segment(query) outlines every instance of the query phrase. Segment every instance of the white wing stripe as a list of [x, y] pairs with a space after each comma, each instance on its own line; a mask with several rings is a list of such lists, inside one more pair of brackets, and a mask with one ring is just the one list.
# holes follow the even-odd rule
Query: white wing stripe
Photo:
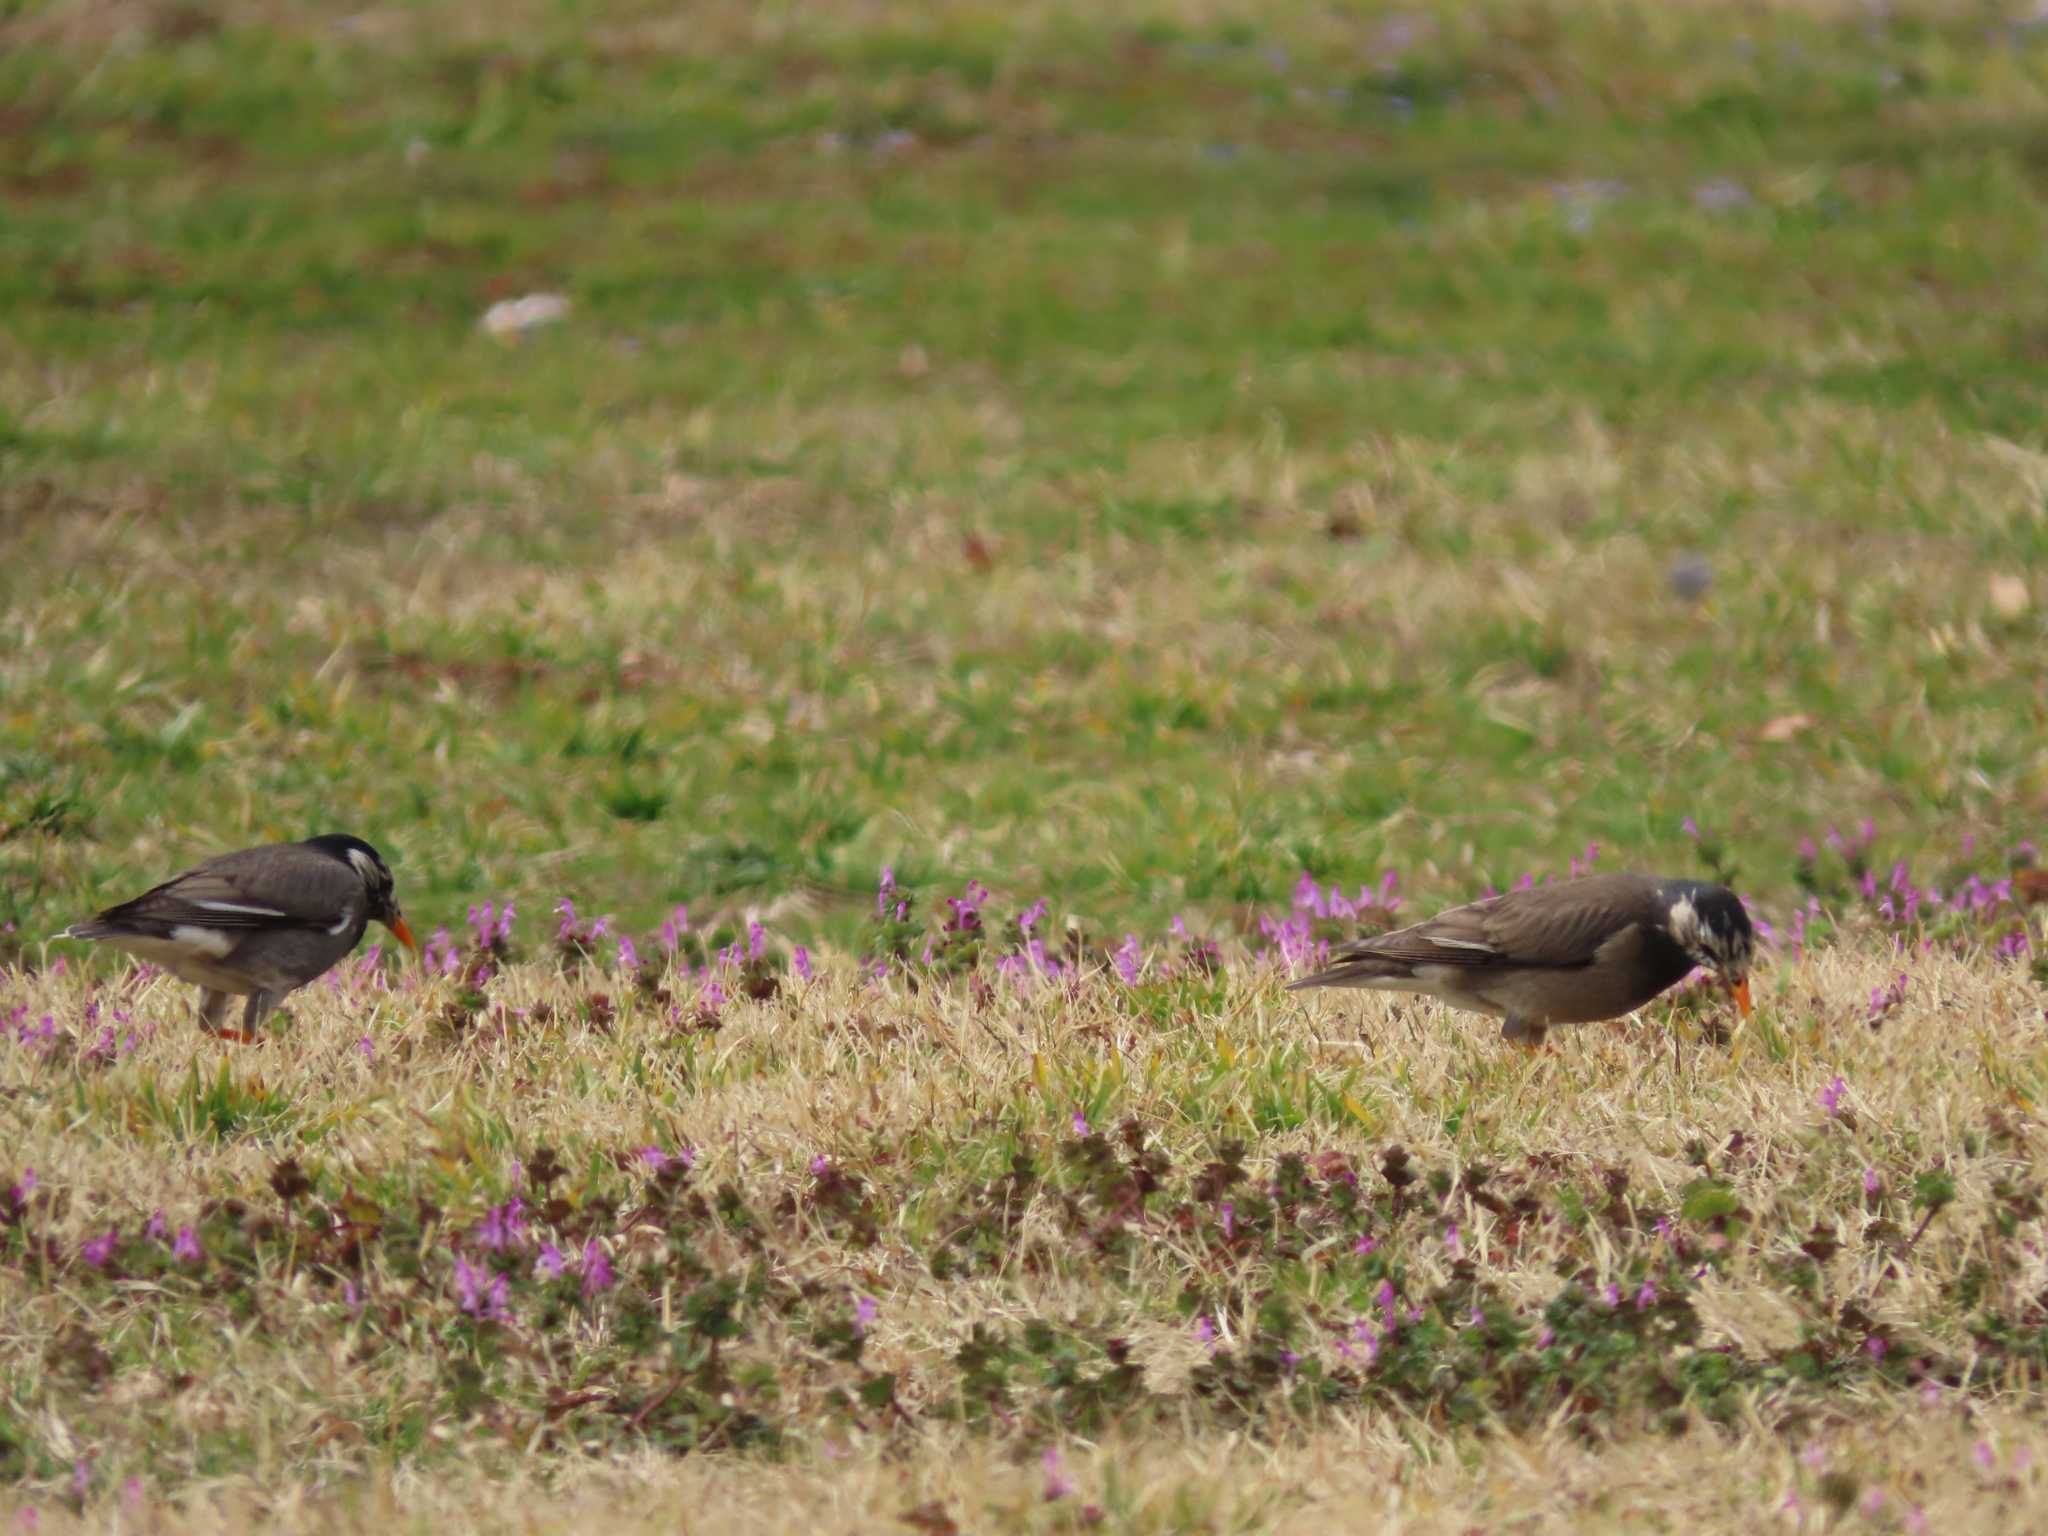
[[1437, 946], [1467, 950], [1488, 954], [1498, 953], [1496, 947], [1486, 942], [1462, 940], [1436, 935], [1429, 935], [1429, 941]]
[[278, 909], [221, 901], [199, 900], [192, 903], [197, 908], [213, 912], [274, 918], [283, 918], [286, 914]]

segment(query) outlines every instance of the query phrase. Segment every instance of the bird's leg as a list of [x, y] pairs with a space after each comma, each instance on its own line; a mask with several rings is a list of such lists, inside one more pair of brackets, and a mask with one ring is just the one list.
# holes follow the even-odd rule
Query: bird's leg
[[226, 1010], [227, 995], [210, 991], [205, 994], [207, 1002], [202, 1014], [202, 1020], [218, 1039], [244, 1044], [254, 1044], [258, 1037], [258, 1028], [263, 1018], [275, 1004], [275, 993], [261, 990], [246, 997], [241, 1029], [231, 1029], [220, 1027]]
[[246, 1003], [243, 1018], [243, 1029], [249, 1040], [254, 1041], [264, 1020], [275, 1007], [279, 999], [279, 993], [266, 989], [250, 994]]
[[1547, 1025], [1535, 1023], [1512, 1014], [1503, 1021], [1501, 1033], [1504, 1040], [1516, 1044], [1533, 1053], [1546, 1047]]
[[210, 1032], [219, 1033], [229, 1002], [229, 994], [213, 989], [201, 989], [199, 1021], [203, 1028]]

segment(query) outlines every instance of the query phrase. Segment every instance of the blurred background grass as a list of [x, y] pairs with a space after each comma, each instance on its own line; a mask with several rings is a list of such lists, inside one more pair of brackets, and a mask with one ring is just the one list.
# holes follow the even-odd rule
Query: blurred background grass
[[[2037, 833], [2048, 801], [2041, 565], [2048, 538], [2041, 376], [2048, 345], [2048, 26], [2024, 5], [1701, 4], [1253, 5], [449, 5], [90, 3], [0, 11], [0, 916], [30, 938], [213, 850], [344, 827], [382, 846], [425, 928], [483, 896], [577, 900], [644, 926], [673, 901], [761, 903], [791, 932], [851, 935], [884, 861], [909, 883], [981, 879], [1116, 926], [1282, 898], [1299, 872], [1362, 880], [1391, 865], [1447, 897], [1604, 843], [1608, 862], [1691, 867], [1690, 814], [1762, 896], [1789, 886], [1798, 836], [1871, 816], [1899, 854]], [[568, 317], [508, 341], [478, 326], [491, 303], [541, 291], [569, 298]]]

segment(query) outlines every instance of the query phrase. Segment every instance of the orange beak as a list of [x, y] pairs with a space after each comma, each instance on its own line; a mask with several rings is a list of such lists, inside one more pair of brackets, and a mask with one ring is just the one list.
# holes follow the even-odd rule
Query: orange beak
[[1752, 1003], [1748, 979], [1746, 976], [1729, 984], [1729, 989], [1742, 1017], [1746, 1020], [1752, 1015]]
[[401, 916], [394, 916], [388, 926], [393, 935], [405, 946], [416, 954], [418, 953], [418, 945], [409, 927]]

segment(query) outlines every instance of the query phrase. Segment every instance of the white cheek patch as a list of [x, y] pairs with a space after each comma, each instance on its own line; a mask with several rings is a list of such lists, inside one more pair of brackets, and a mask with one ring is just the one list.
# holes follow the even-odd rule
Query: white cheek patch
[[190, 925], [181, 925], [173, 928], [169, 936], [172, 943], [194, 955], [215, 958], [225, 957], [235, 946], [235, 940], [230, 936], [217, 930]]
[[286, 914], [276, 909], [259, 906], [233, 903], [229, 902], [200, 900], [194, 903], [198, 908], [219, 913], [274, 918], [283, 918]]
[[1696, 952], [1704, 948], [1702, 926], [1697, 912], [1688, 898], [1682, 897], [1670, 907], [1668, 917], [1668, 927], [1674, 939], [1683, 947], [1690, 951]]

